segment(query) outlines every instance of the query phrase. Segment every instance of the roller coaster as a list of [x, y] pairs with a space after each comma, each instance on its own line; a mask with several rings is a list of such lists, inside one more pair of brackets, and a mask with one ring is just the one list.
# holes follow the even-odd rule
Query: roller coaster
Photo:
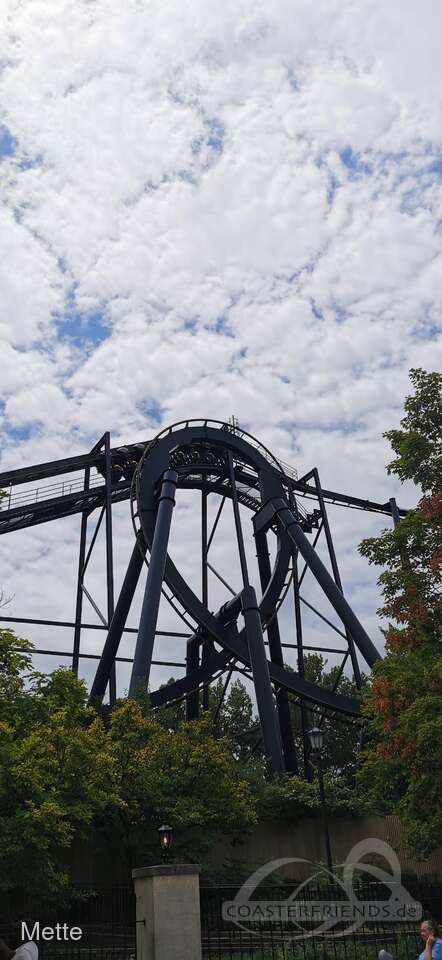
[[[407, 512], [398, 508], [393, 498], [382, 504], [322, 488], [316, 467], [302, 476], [274, 456], [264, 445], [239, 427], [236, 421], [197, 420], [176, 422], [149, 441], [111, 448], [110, 434], [106, 432], [89, 453], [0, 473], [0, 535], [78, 514], [81, 518], [75, 615], [73, 622], [1, 616], [1, 621], [72, 627], [72, 648], [67, 651], [39, 649], [35, 652], [68, 656], [77, 675], [81, 658], [95, 658], [80, 647], [83, 628], [100, 629], [106, 634], [90, 692], [91, 702], [101, 702], [108, 689], [111, 705], [117, 699], [115, 662], [125, 660], [131, 663], [130, 697], [148, 691], [152, 708], [184, 700], [187, 719], [195, 719], [208, 705], [209, 685], [223, 676], [220, 706], [232, 676], [238, 671], [253, 681], [264, 750], [270, 774], [299, 771], [291, 720], [290, 701], [300, 705], [304, 760], [308, 763], [307, 709], [357, 722], [360, 701], [338, 693], [339, 680], [349, 667], [357, 687], [361, 685], [360, 657], [370, 669], [380, 654], [344, 596], [327, 510], [329, 504], [385, 515], [395, 524]], [[183, 490], [199, 491], [201, 542], [199, 562], [201, 589], [198, 596], [171, 560], [168, 550], [175, 503]], [[127, 499], [134, 531], [134, 545], [117, 601], [114, 595], [112, 506]], [[183, 638], [186, 648], [184, 677], [150, 691], [151, 665], [179, 666], [176, 662], [153, 660], [155, 637], [161, 634]], [[236, 592], [214, 566], [210, 552], [221, 514], [230, 508], [234, 532], [231, 545], [241, 572], [242, 587]], [[87, 589], [85, 575], [102, 522], [106, 533], [106, 613], [102, 612]], [[342, 657], [332, 690], [310, 681], [305, 676], [305, 654], [315, 649]], [[340, 639], [340, 647], [320, 647], [304, 643], [303, 612], [307, 607]], [[340, 629], [301, 595], [305, 572], [309, 570], [342, 624]], [[282, 643], [278, 614], [290, 590], [293, 598], [295, 644]], [[157, 630], [161, 597], [165, 597], [187, 629], [173, 634]], [[146, 570], [143, 604], [137, 629], [126, 625], [142, 570]], [[209, 576], [214, 576], [225, 591], [225, 602], [212, 611], [209, 602]], [[259, 583], [252, 583], [246, 549], [246, 535], [253, 536]], [[126, 632], [137, 634], [133, 658], [119, 657], [120, 640]], [[83, 597], [92, 604], [100, 624], [83, 622]], [[297, 670], [288, 669], [284, 661], [284, 647], [296, 648]], [[208, 499], [216, 504], [216, 515], [209, 532]], [[316, 550], [320, 536], [325, 540], [327, 564]], [[88, 523], [93, 514], [97, 517], [88, 547]], [[250, 514], [251, 525], [245, 529], [245, 508]]]

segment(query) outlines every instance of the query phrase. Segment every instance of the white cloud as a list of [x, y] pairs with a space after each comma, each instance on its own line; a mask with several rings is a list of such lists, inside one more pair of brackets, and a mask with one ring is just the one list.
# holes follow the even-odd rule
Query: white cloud
[[0, 338], [10, 342], [13, 346], [29, 346], [34, 341], [47, 335], [50, 324], [52, 312], [62, 307], [64, 298], [64, 281], [54, 257], [40, 238], [16, 221], [11, 211], [4, 209], [0, 225], [0, 282], [2, 293], [0, 321]]

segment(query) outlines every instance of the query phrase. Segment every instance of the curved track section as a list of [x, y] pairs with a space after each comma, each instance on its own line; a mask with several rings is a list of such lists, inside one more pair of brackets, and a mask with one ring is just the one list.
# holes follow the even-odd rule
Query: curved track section
[[[165, 472], [171, 469], [178, 473], [178, 487], [209, 490], [231, 498], [232, 490], [228, 480], [226, 454], [234, 458], [238, 501], [256, 511], [273, 499], [287, 499], [291, 494], [290, 479], [276, 459], [257, 443], [251, 444], [248, 437], [217, 427], [188, 422], [164, 433], [148, 444], [136, 474], [135, 482], [137, 513], [148, 550], [152, 549], [157, 515], [158, 485]], [[220, 646], [222, 650], [214, 650], [199, 667], [180, 680], [151, 693], [152, 706], [157, 706], [180, 699], [219, 676], [233, 659], [250, 668], [250, 657], [244, 628], [239, 632], [235, 624], [241, 605], [233, 600], [215, 614], [211, 613], [186, 582], [171, 559], [167, 556], [164, 577], [172, 599], [178, 601], [188, 618], [196, 624], [198, 641], [204, 645], [210, 641]], [[274, 686], [323, 707], [354, 717], [359, 714], [359, 702], [311, 683], [285, 667], [268, 659], [268, 670]], [[264, 626], [274, 616], [286, 585], [293, 548], [278, 525], [275, 529], [277, 540], [276, 559], [259, 607], [261, 621]], [[298, 514], [300, 524], [306, 521]]]

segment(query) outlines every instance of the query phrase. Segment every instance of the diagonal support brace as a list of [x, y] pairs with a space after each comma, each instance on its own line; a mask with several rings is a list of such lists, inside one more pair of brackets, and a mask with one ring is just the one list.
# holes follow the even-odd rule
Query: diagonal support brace
[[[286, 690], [280, 688], [276, 693], [276, 702], [286, 769], [289, 773], [296, 775], [299, 773], [295, 745], [293, 735], [290, 708]], [[265, 531], [255, 536], [256, 544], [258, 565], [262, 592], [264, 593], [271, 579], [271, 569], [267, 538]], [[267, 633], [269, 644], [270, 660], [284, 668], [284, 664], [278, 620], [275, 615], [267, 626]]]
[[276, 499], [271, 501], [278, 520], [293, 544], [301, 554], [343, 623], [350, 633], [369, 666], [373, 666], [375, 662], [382, 658], [342, 593], [308, 540], [291, 510], [283, 499]]
[[178, 477], [177, 471], [167, 470], [164, 474], [162, 480], [148, 572], [135, 651], [134, 660], [129, 689], [129, 697], [135, 698], [143, 687], [147, 693], [162, 587], [164, 576], [172, 514], [175, 503], [175, 496]]
[[146, 550], [146, 545], [142, 536], [138, 534], [111, 622], [91, 690], [90, 697], [91, 702], [102, 700], [104, 696], [111, 672], [112, 665], [115, 661], [123, 632], [144, 562], [144, 557]]
[[263, 636], [260, 614], [255, 591], [253, 587], [248, 586], [243, 589], [241, 596], [241, 608], [244, 619], [250, 660], [264, 745], [268, 771], [271, 776], [284, 773], [285, 771], [278, 718], [270, 678]]

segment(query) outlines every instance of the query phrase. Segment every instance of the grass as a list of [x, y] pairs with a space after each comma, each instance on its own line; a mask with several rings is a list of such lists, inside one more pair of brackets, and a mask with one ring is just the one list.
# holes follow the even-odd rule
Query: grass
[[393, 945], [386, 936], [385, 943], [377, 942], [360, 942], [350, 939], [346, 942], [329, 942], [315, 943], [309, 942], [278, 945], [265, 949], [252, 950], [244, 949], [239, 952], [221, 954], [216, 952], [216, 948], [209, 954], [210, 960], [241, 960], [377, 960], [379, 951], [382, 947], [393, 955], [394, 960], [415, 960], [419, 952], [410, 936], [399, 935]]

